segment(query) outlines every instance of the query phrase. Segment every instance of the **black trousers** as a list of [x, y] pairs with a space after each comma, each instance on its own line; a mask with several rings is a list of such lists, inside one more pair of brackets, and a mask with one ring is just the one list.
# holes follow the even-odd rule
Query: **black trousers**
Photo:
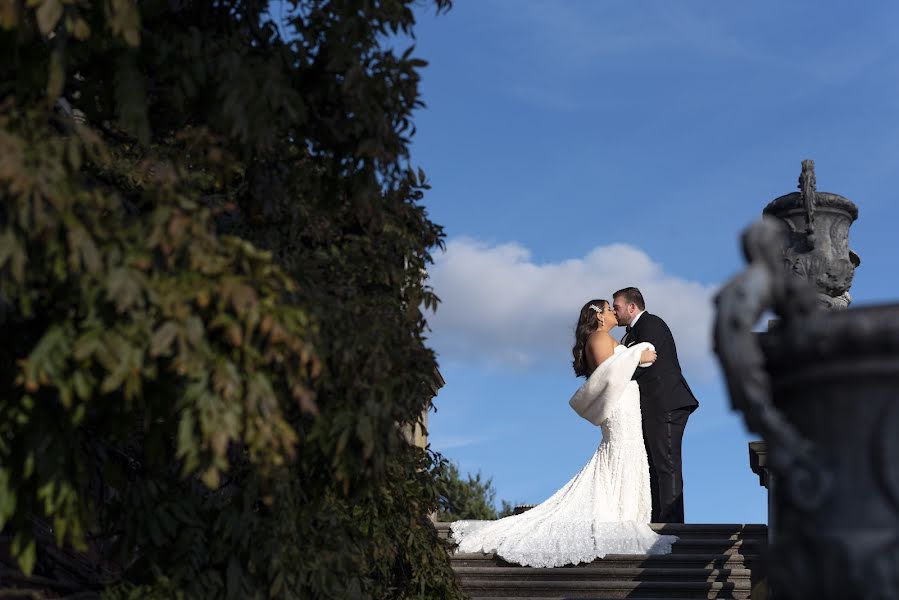
[[689, 406], [669, 411], [659, 411], [643, 415], [643, 434], [649, 464], [652, 505], [652, 522], [661, 523], [684, 523], [684, 510], [682, 464], [681, 452], [683, 433], [692, 410]]

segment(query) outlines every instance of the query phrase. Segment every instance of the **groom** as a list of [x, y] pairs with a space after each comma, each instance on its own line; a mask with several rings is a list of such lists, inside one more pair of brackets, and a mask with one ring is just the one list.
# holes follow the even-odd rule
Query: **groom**
[[613, 294], [613, 308], [620, 326], [626, 326], [626, 333], [620, 342], [627, 347], [642, 341], [654, 344], [658, 359], [649, 367], [638, 367], [633, 377], [639, 384], [644, 439], [649, 465], [652, 502], [652, 523], [684, 523], [684, 510], [681, 448], [683, 434], [689, 415], [698, 407], [698, 403], [681, 372], [673, 337], [666, 323], [658, 316], [645, 312], [645, 303], [641, 292], [635, 287], [627, 287]]

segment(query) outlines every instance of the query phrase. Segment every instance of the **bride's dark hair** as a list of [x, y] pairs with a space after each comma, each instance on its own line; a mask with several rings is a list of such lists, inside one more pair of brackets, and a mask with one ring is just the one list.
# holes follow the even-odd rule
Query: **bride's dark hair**
[[598, 323], [596, 317], [598, 311], [594, 310], [591, 306], [595, 306], [602, 310], [608, 305], [608, 301], [604, 299], [595, 299], [589, 301], [582, 307], [575, 330], [575, 343], [572, 350], [573, 358], [573, 368], [576, 376], [588, 376], [590, 373], [587, 366], [586, 347], [586, 342], [589, 336], [598, 329]]

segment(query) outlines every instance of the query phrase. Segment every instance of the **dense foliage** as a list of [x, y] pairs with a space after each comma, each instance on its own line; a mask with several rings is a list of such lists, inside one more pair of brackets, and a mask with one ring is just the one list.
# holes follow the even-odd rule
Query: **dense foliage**
[[450, 522], [462, 519], [497, 519], [513, 514], [514, 508], [508, 501], [502, 499], [501, 510], [497, 511], [495, 504], [496, 492], [491, 478], [483, 479], [480, 472], [474, 475], [469, 473], [464, 479], [455, 463], [446, 463], [446, 467], [438, 472], [439, 492], [439, 509], [437, 513], [437, 520], [445, 522]]
[[[442, 458], [407, 443], [403, 433], [427, 408], [438, 381], [435, 358], [425, 342], [425, 311], [437, 305], [423, 273], [443, 235], [419, 203], [427, 184], [407, 153], [422, 66], [411, 50], [395, 50], [396, 39], [413, 34], [412, 0], [298, 0], [270, 12], [266, 1], [4, 0], [0, 5], [0, 394], [0, 561], [7, 552], [25, 573], [10, 580], [47, 594], [93, 592], [112, 598], [438, 598], [458, 596], [446, 554], [426, 516], [437, 508]], [[434, 0], [439, 12], [450, 0]]]

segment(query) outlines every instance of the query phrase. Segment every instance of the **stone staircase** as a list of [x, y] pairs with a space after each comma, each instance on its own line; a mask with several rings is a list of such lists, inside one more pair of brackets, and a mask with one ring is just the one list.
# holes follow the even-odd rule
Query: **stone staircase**
[[[760, 525], [691, 524], [651, 524], [656, 532], [680, 536], [671, 554], [662, 556], [632, 555], [609, 555], [592, 563], [551, 569], [524, 567], [507, 563], [492, 554], [453, 554], [453, 567], [464, 589], [474, 599], [508, 600], [517, 599], [549, 600], [580, 599], [603, 600], [615, 598], [664, 599], [672, 598], [747, 599], [764, 576], [760, 555], [767, 545], [767, 526]], [[435, 523], [442, 538], [449, 538], [449, 523]]]

